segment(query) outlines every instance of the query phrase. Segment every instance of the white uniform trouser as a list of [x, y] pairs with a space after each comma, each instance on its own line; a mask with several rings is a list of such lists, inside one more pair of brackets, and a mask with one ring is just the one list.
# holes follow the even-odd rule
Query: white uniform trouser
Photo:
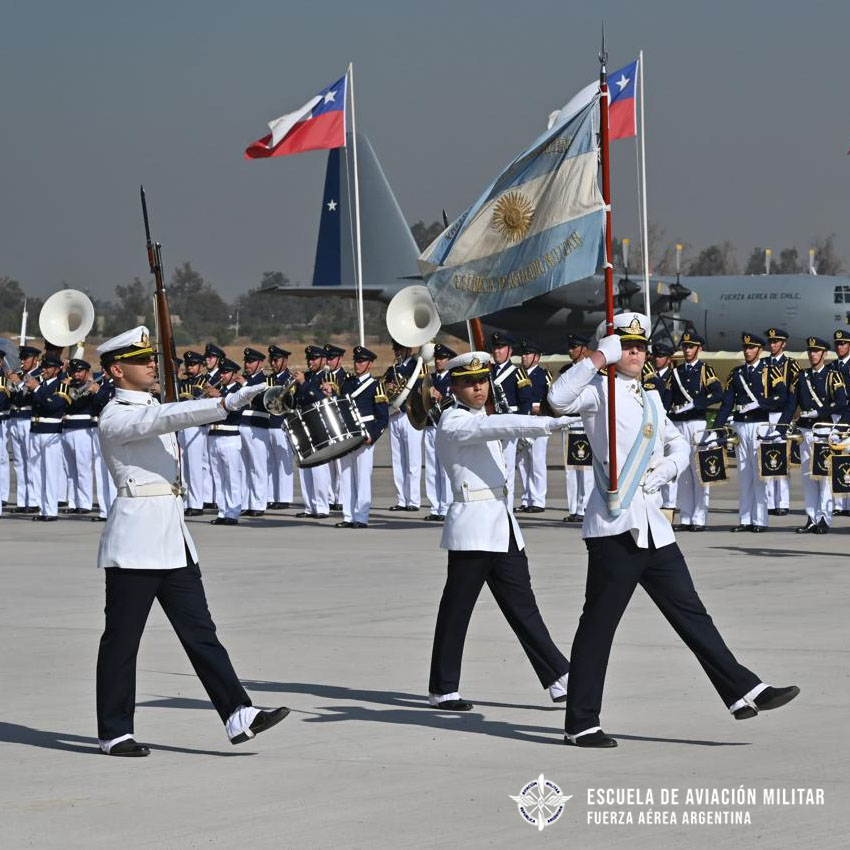
[[62, 451], [62, 435], [58, 433], [50, 433], [44, 434], [38, 433], [30, 435], [33, 454], [33, 464], [38, 490], [37, 499], [41, 515], [48, 516], [57, 516], [61, 478], [63, 474]]
[[93, 435], [94, 470], [96, 495], [99, 508], [99, 514], [100, 518], [106, 518], [117, 493], [117, 489], [100, 449], [99, 433], [95, 428]]
[[765, 483], [759, 476], [757, 430], [760, 424], [763, 428], [764, 423], [736, 423], [732, 425], [740, 441], [736, 449], [739, 475], [739, 520], [741, 525], [751, 525], [768, 526], [768, 521], [765, 488]]
[[593, 471], [591, 466], [578, 468], [570, 467], [565, 470], [567, 507], [568, 514], [583, 517], [593, 486]]
[[10, 485], [10, 471], [9, 452], [7, 442], [7, 438], [10, 428], [8, 416], [0, 419], [0, 513], [2, 513], [2, 501], [8, 501]]
[[701, 483], [697, 466], [698, 460], [696, 447], [693, 443], [693, 437], [696, 433], [705, 431], [706, 425], [706, 420], [691, 420], [687, 421], [678, 421], [673, 423], [687, 442], [691, 453], [689, 465], [681, 472], [677, 480], [677, 488], [678, 506], [681, 517], [681, 522], [686, 525], [706, 525], [709, 505], [709, 487]]
[[437, 454], [435, 444], [437, 427], [429, 425], [424, 428], [424, 450], [425, 490], [432, 514], [445, 516], [452, 501], [451, 482]]
[[241, 439], [238, 435], [228, 436], [214, 436], [210, 434], [209, 439], [209, 454], [216, 495], [219, 518], [238, 519], [242, 509], [242, 493], [241, 484], [242, 474]]
[[830, 478], [814, 479], [810, 475], [813, 450], [813, 434], [811, 429], [802, 429], [801, 433], [803, 437], [800, 447], [801, 475], [804, 505], [807, 516], [813, 523], [819, 523], [823, 518], [828, 526], [831, 525], [834, 502]]
[[301, 490], [306, 512], [312, 514], [328, 515], [329, 511], [330, 473], [328, 463], [309, 468], [299, 468], [299, 474], [301, 486]]
[[347, 522], [368, 523], [371, 504], [371, 481], [373, 466], [374, 445], [364, 445], [340, 459], [341, 470], [340, 477], [340, 496], [343, 507], [343, 520]]
[[[770, 479], [765, 482], [766, 486], [766, 501], [767, 509], [770, 510], [777, 508], [790, 509], [790, 476], [785, 477]], [[782, 411], [769, 412], [769, 420], [771, 424], [777, 423], [782, 415]]]
[[18, 508], [34, 506], [37, 504], [34, 486], [31, 477], [30, 432], [31, 422], [30, 418], [11, 418], [9, 426], [13, 461], [16, 479], [16, 503]]
[[[850, 495], [844, 494], [833, 494], [833, 508], [836, 510], [846, 510], [850, 509]], [[833, 422], [838, 422], [841, 418], [841, 416], [837, 414], [833, 414], [832, 417]]]
[[390, 416], [390, 438], [394, 483], [397, 496], [397, 505], [405, 507], [419, 507], [421, 502], [420, 491], [422, 456], [422, 434], [412, 426], [406, 414], [402, 412]]
[[521, 504], [525, 506], [545, 507], [547, 491], [547, 475], [546, 456], [549, 436], [535, 437], [529, 449], [519, 453], [518, 465], [522, 489]]
[[330, 480], [329, 491], [329, 502], [332, 504], [341, 504], [341, 484], [340, 480], [341, 468], [341, 460], [333, 460], [328, 464]]
[[204, 455], [206, 451], [207, 435], [201, 427], [190, 427], [177, 432], [182, 452], [182, 469], [183, 481], [186, 488], [185, 503], [187, 508], [194, 509], [203, 509]]
[[215, 504], [216, 502], [209, 448], [210, 448], [209, 427], [204, 425], [202, 429], [206, 438], [204, 449], [203, 472], [203, 502], [206, 504]]
[[501, 440], [505, 463], [507, 484], [508, 490], [507, 503], [509, 510], [514, 511], [514, 505], [515, 479], [516, 465], [517, 439]]
[[242, 439], [242, 453], [245, 471], [246, 494], [243, 500], [248, 510], [254, 510], [265, 511], [267, 506], [268, 483], [269, 429], [250, 425], [239, 425]]
[[93, 437], [93, 427], [69, 429], [62, 432], [61, 439], [67, 477], [67, 495], [68, 507], [72, 509], [80, 508], [91, 510], [93, 502], [93, 462], [94, 458]]
[[294, 466], [291, 448], [287, 437], [282, 426], [269, 428], [269, 457], [268, 461], [269, 473], [269, 491], [271, 495], [270, 501], [289, 503], [293, 502], [294, 478]]

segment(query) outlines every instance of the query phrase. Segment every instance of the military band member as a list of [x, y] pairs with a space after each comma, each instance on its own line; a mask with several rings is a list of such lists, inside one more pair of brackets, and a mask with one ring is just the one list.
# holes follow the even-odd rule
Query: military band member
[[[210, 463], [218, 512], [217, 517], [210, 522], [214, 525], [237, 526], [243, 505], [243, 465], [241, 449], [242, 442], [240, 432], [241, 410], [245, 405], [241, 405], [236, 409], [227, 408], [228, 412], [224, 419], [213, 420], [209, 427], [208, 438]], [[239, 368], [238, 363], [225, 357], [218, 366], [216, 386], [221, 398], [225, 399], [239, 392], [243, 388], [236, 378]], [[251, 385], [251, 400], [259, 394], [263, 385]]]
[[[294, 402], [301, 409], [305, 409], [326, 397], [324, 386], [330, 387], [325, 368], [325, 353], [322, 347], [315, 345], [305, 347], [305, 354], [307, 361], [307, 372], [295, 371], [297, 385]], [[318, 519], [329, 517], [330, 473], [328, 463], [308, 468], [299, 467], [299, 472], [302, 496], [305, 506], [305, 510], [296, 514], [297, 517]]]
[[781, 425], [788, 425], [798, 407], [801, 412], [796, 422], [802, 438], [800, 446], [800, 464], [804, 504], [807, 517], [806, 525], [796, 528], [797, 533], [826, 534], [829, 530], [832, 519], [834, 501], [829, 478], [815, 479], [811, 478], [811, 467], [814, 438], [813, 429], [816, 423], [832, 421], [834, 417], [841, 417], [847, 409], [848, 401], [847, 388], [839, 370], [831, 367], [825, 363], [825, 355], [830, 346], [825, 340], [814, 336], [807, 339], [807, 352], [811, 366], [799, 372], [794, 393], [780, 420]]
[[[271, 415], [269, 422], [269, 495], [271, 499], [268, 508], [273, 509], [282, 509], [289, 508], [293, 500], [294, 462], [289, 442], [283, 429], [283, 415]], [[272, 343], [268, 348], [270, 362], [273, 372], [274, 385], [285, 386], [291, 380], [291, 374], [288, 368], [288, 359], [292, 352]]]
[[[242, 441], [242, 456], [245, 473], [245, 485], [246, 491], [243, 495], [243, 502], [248, 516], [255, 517], [263, 516], [268, 502], [268, 461], [270, 445], [269, 431], [270, 415], [263, 405], [262, 393], [241, 411], [240, 430]], [[247, 346], [243, 352], [244, 362], [245, 386], [265, 386], [267, 389], [270, 385], [262, 369], [266, 354]]]
[[[842, 329], [835, 329], [833, 343], [837, 359], [831, 364], [831, 368], [837, 369], [846, 387], [850, 388], [850, 331]], [[839, 494], [834, 496], [834, 515], [850, 516], [850, 496]]]
[[9, 451], [7, 440], [9, 432], [12, 388], [8, 381], [5, 359], [6, 353], [4, 349], [0, 348], [0, 516], [2, 515], [3, 505], [8, 502], [10, 490], [10, 474]]
[[[341, 364], [345, 349], [327, 342], [324, 346], [325, 356], [325, 368], [327, 372], [326, 380], [331, 386], [333, 395], [339, 396], [341, 385], [349, 375]], [[330, 511], [343, 511], [340, 495], [340, 481], [341, 461], [337, 459], [331, 461], [328, 465], [330, 476], [329, 507]]]
[[432, 404], [431, 411], [437, 411], [437, 414], [431, 413], [424, 428], [424, 448], [425, 490], [430, 506], [430, 514], [424, 518], [427, 522], [444, 522], [451, 499], [451, 485], [445, 468], [437, 455], [435, 441], [441, 406], [446, 404], [451, 398], [450, 389], [451, 377], [447, 365], [448, 361], [457, 355], [454, 351], [441, 343], [436, 343], [434, 350], [434, 368], [431, 374], [431, 386], [429, 390]]
[[690, 461], [676, 481], [677, 503], [682, 522], [674, 528], [678, 531], [702, 532], [706, 527], [709, 504], [709, 487], [702, 484], [699, 477], [697, 447], [694, 443], [695, 435], [706, 430], [707, 408], [720, 402], [723, 395], [723, 386], [711, 366], [699, 360], [705, 338], [693, 331], [685, 331], [680, 342], [685, 362], [671, 368], [666, 381], [670, 402], [668, 416], [687, 442], [690, 453]]
[[71, 400], [67, 392], [68, 385], [61, 380], [62, 360], [51, 354], [43, 357], [40, 382], [29, 375], [24, 381], [31, 394], [32, 418], [30, 431], [31, 473], [40, 511], [33, 520], [51, 521], [58, 519], [58, 505], [61, 479], [63, 475], [62, 443], [61, 438], [62, 418]]
[[[351, 528], [360, 529], [368, 527], [371, 504], [371, 485], [374, 445], [389, 424], [389, 417], [387, 399], [380, 381], [372, 376], [371, 369], [376, 357], [376, 353], [358, 345], [353, 350], [354, 372], [344, 380], [340, 388], [340, 394], [351, 399], [357, 407], [368, 434], [367, 441], [363, 446], [341, 458], [340, 489], [342, 502], [343, 520], [335, 524], [337, 528]], [[326, 391], [332, 392], [329, 386]]]
[[460, 697], [459, 686], [463, 650], [469, 619], [485, 581], [529, 659], [542, 686], [549, 689], [552, 700], [564, 701], [569, 664], [552, 640], [539, 611], [531, 586], [524, 540], [507, 498], [507, 470], [500, 440], [547, 435], [568, 425], [565, 420], [512, 414], [487, 416], [484, 407], [490, 391], [490, 356], [485, 352], [468, 352], [448, 361], [455, 405], [443, 412], [438, 426], [437, 450], [451, 478], [454, 498], [444, 524], [441, 547], [448, 550], [447, 577], [439, 608], [433, 646], [429, 685], [429, 704], [438, 710], [467, 711], [474, 706]]
[[69, 393], [72, 399], [65, 412], [61, 439], [68, 485], [67, 497], [69, 513], [89, 514], [93, 506], [93, 491], [94, 433], [97, 426], [98, 412], [95, 408], [95, 398], [100, 386], [90, 379], [91, 366], [86, 360], [72, 359], [68, 363]]
[[[766, 358], [771, 366], [781, 370], [790, 401], [796, 391], [796, 383], [800, 368], [796, 360], [789, 358], [785, 352], [789, 335], [787, 331], [779, 328], [769, 328], [765, 333], [770, 354], [770, 358]], [[770, 479], [766, 483], [766, 502], [769, 515], [783, 516], [788, 514], [790, 509], [790, 482], [788, 477], [784, 476]], [[776, 424], [782, 415], [783, 411], [772, 411], [769, 415], [770, 424]]]
[[[92, 522], [105, 522], [109, 511], [117, 495], [117, 489], [105, 459], [101, 450], [99, 430], [95, 428], [92, 435], [94, 459], [94, 477], [95, 491], [98, 507], [98, 513], [90, 518]], [[99, 387], [91, 403], [91, 411], [98, 419], [104, 408], [114, 396], [115, 388], [112, 378], [106, 373], [102, 371], [93, 375], [95, 381]]]
[[[207, 343], [204, 350], [204, 359], [206, 371], [206, 383], [208, 387], [207, 394], [211, 397], [217, 397], [218, 388], [221, 382], [220, 365], [226, 357], [226, 353], [219, 347], [212, 343]], [[218, 500], [215, 493], [214, 478], [212, 472], [212, 464], [209, 458], [209, 443], [208, 441], [207, 462], [204, 479], [204, 508], [215, 508]], [[208, 432], [208, 428], [205, 427], [204, 431]]]
[[[405, 511], [414, 512], [419, 510], [421, 501], [422, 434], [412, 426], [403, 405], [397, 412], [390, 412], [390, 442], [393, 467], [393, 477], [397, 500], [397, 505], [389, 507], [389, 511]], [[393, 340], [392, 345], [395, 361], [386, 371], [383, 378], [390, 400], [404, 388], [416, 368], [417, 359], [412, 356], [412, 350]], [[418, 391], [418, 386], [414, 385], [413, 392]]]
[[[567, 705], [565, 742], [582, 747], [615, 747], [618, 741], [605, 734], [599, 724], [605, 676], [615, 630], [638, 584], [642, 586], [697, 658], [726, 706], [737, 720], [786, 704], [799, 693], [798, 687], [771, 688], [737, 662], [720, 635], [697, 594], [672, 529], [661, 509], [660, 487], [682, 471], [689, 462], [689, 451], [682, 436], [667, 418], [659, 394], [646, 391], [640, 380], [650, 323], [645, 315], [628, 313], [614, 316], [615, 333], [604, 337], [589, 358], [560, 376], [548, 394], [552, 410], [582, 416], [593, 450], [597, 472], [596, 485], [589, 503], [582, 532], [589, 552], [585, 603], [572, 647]], [[599, 371], [610, 364], [616, 365], [616, 431], [619, 492], [619, 504], [608, 505], [608, 473], [603, 460], [608, 458], [608, 415], [607, 378]]]
[[[516, 340], [508, 334], [495, 331], [491, 336], [491, 343], [493, 363], [491, 367], [495, 410], [497, 414], [512, 413], [527, 415], [531, 413], [532, 400], [531, 383], [523, 369], [513, 364], [511, 360]], [[503, 446], [507, 471], [507, 481], [509, 493], [508, 503], [513, 511], [514, 502], [517, 438], [509, 438], [504, 441]]]
[[[184, 516], [199, 516], [203, 514], [204, 500], [204, 480], [209, 468], [209, 462], [207, 428], [203, 426], [190, 426], [181, 430], [178, 435], [182, 451], [183, 475], [186, 488]], [[179, 395], [181, 399], [186, 401], [206, 397], [204, 389], [207, 380], [203, 374], [204, 355], [188, 349], [184, 354], [184, 367], [186, 376], [181, 383]]]
[[672, 346], [661, 342], [652, 343], [651, 356], [651, 362], [655, 373], [661, 381], [666, 382], [673, 368], [673, 357], [675, 350]]
[[38, 362], [42, 351], [34, 346], [24, 345], [19, 347], [20, 366], [18, 373], [10, 373], [8, 378], [11, 392], [11, 406], [9, 432], [16, 483], [16, 513], [38, 513], [38, 498], [33, 477], [33, 461], [31, 457], [30, 435], [32, 411], [32, 393], [27, 379], [31, 378], [38, 382], [41, 372]]
[[772, 366], [760, 357], [764, 342], [763, 338], [750, 333], [744, 333], [741, 338], [745, 363], [734, 367], [727, 380], [722, 402], [715, 421], [715, 428], [722, 428], [734, 413], [733, 427], [739, 441], [736, 453], [738, 464], [739, 486], [739, 525], [732, 528], [732, 532], [752, 531], [757, 533], [765, 531], [768, 525], [765, 481], [760, 477], [758, 459], [759, 425], [763, 433], [771, 412], [782, 411], [786, 403], [788, 393], [781, 369]]
[[246, 387], [226, 396], [159, 405], [149, 392], [155, 380], [154, 350], [150, 347], [147, 329], [140, 327], [107, 341], [98, 349], [102, 364], [117, 384], [116, 397], [104, 408], [99, 425], [103, 453], [118, 484], [118, 495], [99, 544], [98, 566], [105, 569], [106, 598], [105, 627], [100, 643], [97, 666], [97, 704], [98, 736], [102, 752], [114, 756], [148, 756], [149, 748], [136, 742], [134, 734], [136, 659], [141, 638], [154, 598], [159, 601], [225, 726], [230, 743], [239, 744], [276, 724], [288, 714], [286, 707], [265, 711], [254, 708], [217, 636], [207, 605], [196, 550], [183, 517], [180, 481], [179, 447], [174, 432], [186, 426], [220, 422], [249, 402], [262, 387]]
[[[530, 513], [539, 513], [545, 511], [547, 490], [547, 473], [546, 456], [549, 439], [547, 435], [525, 442], [525, 449], [519, 453], [518, 464], [522, 492], [518, 511]], [[543, 352], [542, 348], [532, 341], [522, 340], [519, 351], [523, 369], [531, 384], [531, 415], [545, 415], [547, 409], [546, 399], [553, 375], [544, 367], [540, 366], [540, 359]]]
[[[593, 484], [593, 472], [591, 466], [574, 467], [565, 462], [567, 514], [563, 521], [569, 523], [579, 523], [583, 522], [586, 506], [589, 499]], [[568, 335], [568, 353], [571, 363], [562, 368], [560, 375], [590, 355], [589, 338], [583, 334], [574, 333]], [[569, 429], [562, 431], [563, 455], [567, 458]], [[572, 429], [581, 425], [581, 416], [570, 417]]]

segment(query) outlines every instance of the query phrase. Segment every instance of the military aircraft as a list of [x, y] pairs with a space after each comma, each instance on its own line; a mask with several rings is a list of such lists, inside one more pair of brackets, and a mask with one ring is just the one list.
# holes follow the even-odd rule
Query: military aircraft
[[[707, 349], [730, 350], [739, 348], [741, 331], [760, 333], [771, 325], [788, 330], [790, 350], [804, 350], [806, 337], [813, 335], [831, 339], [836, 327], [850, 326], [850, 277], [807, 275], [746, 275], [696, 277], [652, 275], [650, 279], [650, 312], [653, 322], [653, 340], [677, 343], [683, 331], [691, 327], [705, 337]], [[357, 133], [362, 241], [363, 298], [387, 303], [403, 287], [419, 281], [418, 248], [367, 136]], [[294, 296], [356, 298], [353, 203], [348, 164], [351, 136], [349, 132], [348, 147], [329, 150], [312, 286], [271, 287]], [[532, 338], [551, 353], [565, 352], [568, 332], [593, 332], [605, 315], [604, 280], [600, 274], [566, 285], [517, 306], [481, 317], [486, 331], [504, 330], [519, 338]], [[627, 270], [615, 285], [618, 310], [644, 310], [643, 284], [630, 278]], [[442, 316], [444, 330], [466, 339], [466, 325]]]

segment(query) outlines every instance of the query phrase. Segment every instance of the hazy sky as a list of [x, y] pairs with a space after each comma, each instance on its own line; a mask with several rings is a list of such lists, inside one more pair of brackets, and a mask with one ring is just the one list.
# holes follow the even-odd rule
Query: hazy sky
[[[115, 285], [147, 273], [138, 197], [139, 182], [147, 188], [155, 238], [162, 240], [167, 271], [187, 259], [228, 297], [257, 285], [263, 270], [280, 270], [307, 283], [311, 278], [326, 153], [320, 151], [266, 161], [244, 161], [243, 147], [265, 133], [267, 121], [300, 105], [354, 62], [358, 127], [368, 134], [408, 221], [436, 219], [444, 206], [452, 216], [468, 205], [503, 166], [545, 127], [546, 116], [597, 75], [600, 16], [605, 15], [611, 71], [629, 62], [642, 47], [646, 55], [647, 143], [650, 219], [660, 223], [670, 240], [680, 239], [699, 247], [728, 238], [737, 243], [741, 261], [755, 244], [806, 249], [813, 236], [836, 233], [839, 251], [850, 261], [850, 104], [848, 100], [850, 5], [846, 0], [798, 2], [582, 2], [426, 0], [293, 2], [186, 0], [126, 2], [3, 0], [0, 57], [4, 130], [0, 217], [0, 274], [16, 277], [30, 294], [49, 295], [62, 282], [110, 296]], [[614, 235], [636, 237], [634, 142], [614, 143]]]

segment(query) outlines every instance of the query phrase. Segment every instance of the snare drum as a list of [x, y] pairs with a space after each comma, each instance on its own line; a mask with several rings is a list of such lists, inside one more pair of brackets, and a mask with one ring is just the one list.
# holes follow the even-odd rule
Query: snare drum
[[296, 465], [303, 469], [318, 466], [339, 458], [359, 448], [367, 439], [367, 432], [355, 403], [349, 397], [337, 398], [330, 397], [321, 400], [302, 410], [298, 410], [286, 416], [283, 425], [293, 451]]

